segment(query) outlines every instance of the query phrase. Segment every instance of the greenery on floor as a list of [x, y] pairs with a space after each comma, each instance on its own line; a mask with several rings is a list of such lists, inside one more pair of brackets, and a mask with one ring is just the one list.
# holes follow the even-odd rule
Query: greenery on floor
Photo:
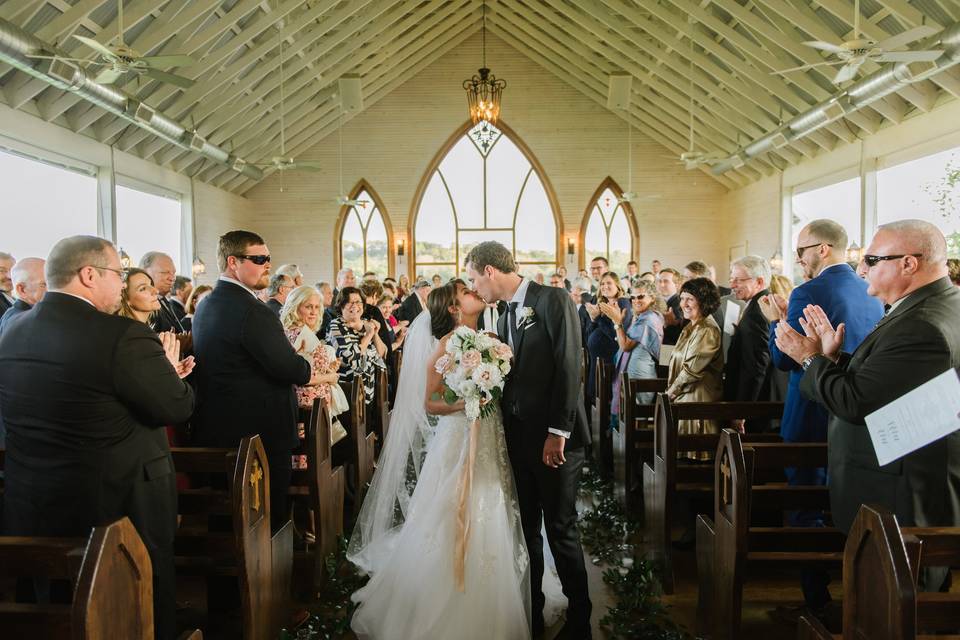
[[607, 566], [602, 578], [615, 594], [615, 603], [599, 622], [607, 633], [608, 640], [691, 640], [692, 636], [669, 619], [668, 608], [661, 601], [662, 589], [656, 567], [648, 561], [635, 558], [631, 547], [627, 542], [636, 538], [640, 524], [625, 511], [621, 503], [615, 498], [612, 483], [602, 478], [591, 467], [584, 470], [581, 482], [581, 498], [592, 503], [592, 507], [581, 514], [579, 527], [582, 542], [592, 556], [594, 564]]

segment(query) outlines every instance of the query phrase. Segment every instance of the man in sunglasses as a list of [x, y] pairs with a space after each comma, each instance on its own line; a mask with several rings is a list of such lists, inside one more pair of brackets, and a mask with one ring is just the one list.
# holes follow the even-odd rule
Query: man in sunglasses
[[[803, 375], [802, 360], [781, 351], [776, 342], [776, 329], [780, 324], [802, 332], [800, 320], [807, 305], [820, 305], [835, 325], [842, 323], [847, 327], [847, 346], [851, 351], [865, 338], [882, 315], [882, 304], [867, 294], [866, 284], [844, 260], [848, 242], [847, 233], [841, 225], [831, 220], [822, 219], [812, 221], [801, 230], [797, 240], [796, 260], [803, 270], [805, 282], [793, 290], [788, 303], [781, 298], [768, 295], [760, 299], [760, 308], [771, 323], [768, 344], [774, 366], [789, 373], [784, 412], [779, 430], [785, 442], [822, 442], [827, 440], [828, 413], [825, 407], [799, 393], [800, 381]], [[827, 587], [829, 576], [823, 568], [809, 567], [801, 571], [801, 582], [806, 604], [813, 611], [821, 610], [831, 599]], [[791, 485], [826, 485], [826, 468], [786, 468], [786, 476]], [[790, 513], [791, 526], [824, 526], [823, 514], [817, 510]], [[797, 611], [781, 611], [778, 617], [795, 619]]]
[[[785, 324], [777, 327], [778, 348], [804, 366], [800, 389], [804, 396], [825, 406], [831, 415], [828, 429], [831, 508], [836, 527], [848, 531], [861, 504], [878, 504], [894, 512], [901, 526], [948, 527], [960, 525], [960, 430], [880, 468], [863, 418], [941, 373], [960, 366], [960, 292], [948, 278], [945, 236], [932, 224], [919, 220], [904, 220], [880, 226], [859, 265], [858, 272], [866, 278], [869, 294], [885, 304], [885, 315], [855, 351], [846, 342], [847, 326], [833, 322], [825, 311], [817, 306], [806, 307], [801, 325], [805, 336]], [[922, 569], [920, 587], [935, 591], [940, 588], [948, 572], [942, 568]]]

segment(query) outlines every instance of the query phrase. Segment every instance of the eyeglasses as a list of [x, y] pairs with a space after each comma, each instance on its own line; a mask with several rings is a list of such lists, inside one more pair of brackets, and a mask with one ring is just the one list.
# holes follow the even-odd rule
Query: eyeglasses
[[912, 256], [917, 258], [921, 258], [923, 254], [911, 253], [913, 254], [884, 255], [886, 256], [870, 255], [863, 255], [862, 261], [866, 264], [868, 268], [871, 268], [880, 262], [883, 261], [895, 260], [903, 258], [907, 256]]
[[271, 255], [251, 255], [239, 254], [234, 256], [236, 258], [249, 260], [255, 264], [261, 266], [267, 263], [271, 262]]
[[88, 265], [91, 267], [98, 270], [104, 270], [111, 271], [118, 274], [122, 280], [126, 275], [128, 270], [121, 268], [122, 269], [117, 269], [105, 266], [95, 265]]
[[649, 297], [645, 294], [639, 294], [637, 295], [631, 295], [630, 297], [631, 301], [641, 301]]
[[742, 282], [746, 282], [754, 279], [755, 278], [747, 277], [740, 278], [738, 277], [730, 277], [728, 281], [732, 284], [736, 284]]
[[833, 247], [831, 243], [819, 242], [814, 244], [798, 247], [796, 251], [798, 259], [802, 259], [804, 251], [807, 249], [824, 245], [831, 247]]

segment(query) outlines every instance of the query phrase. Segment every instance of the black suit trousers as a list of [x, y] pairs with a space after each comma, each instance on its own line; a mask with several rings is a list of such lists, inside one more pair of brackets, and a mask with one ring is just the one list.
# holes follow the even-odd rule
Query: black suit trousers
[[545, 599], [542, 589], [544, 566], [541, 517], [564, 593], [569, 601], [567, 613], [568, 624], [584, 629], [590, 629], [591, 604], [589, 598], [585, 565], [577, 527], [576, 497], [585, 456], [583, 447], [565, 451], [566, 463], [555, 469], [542, 463], [542, 448], [538, 450], [520, 441], [526, 426], [515, 417], [505, 416], [508, 450], [513, 470], [517, 493], [522, 527], [530, 559], [530, 574], [534, 624], [541, 621]]

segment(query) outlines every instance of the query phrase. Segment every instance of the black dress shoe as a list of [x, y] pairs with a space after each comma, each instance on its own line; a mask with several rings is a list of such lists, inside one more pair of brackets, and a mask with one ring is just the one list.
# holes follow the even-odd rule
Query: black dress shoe
[[592, 632], [589, 626], [584, 629], [582, 625], [575, 625], [569, 622], [563, 626], [559, 633], [555, 636], [554, 640], [592, 640]]

